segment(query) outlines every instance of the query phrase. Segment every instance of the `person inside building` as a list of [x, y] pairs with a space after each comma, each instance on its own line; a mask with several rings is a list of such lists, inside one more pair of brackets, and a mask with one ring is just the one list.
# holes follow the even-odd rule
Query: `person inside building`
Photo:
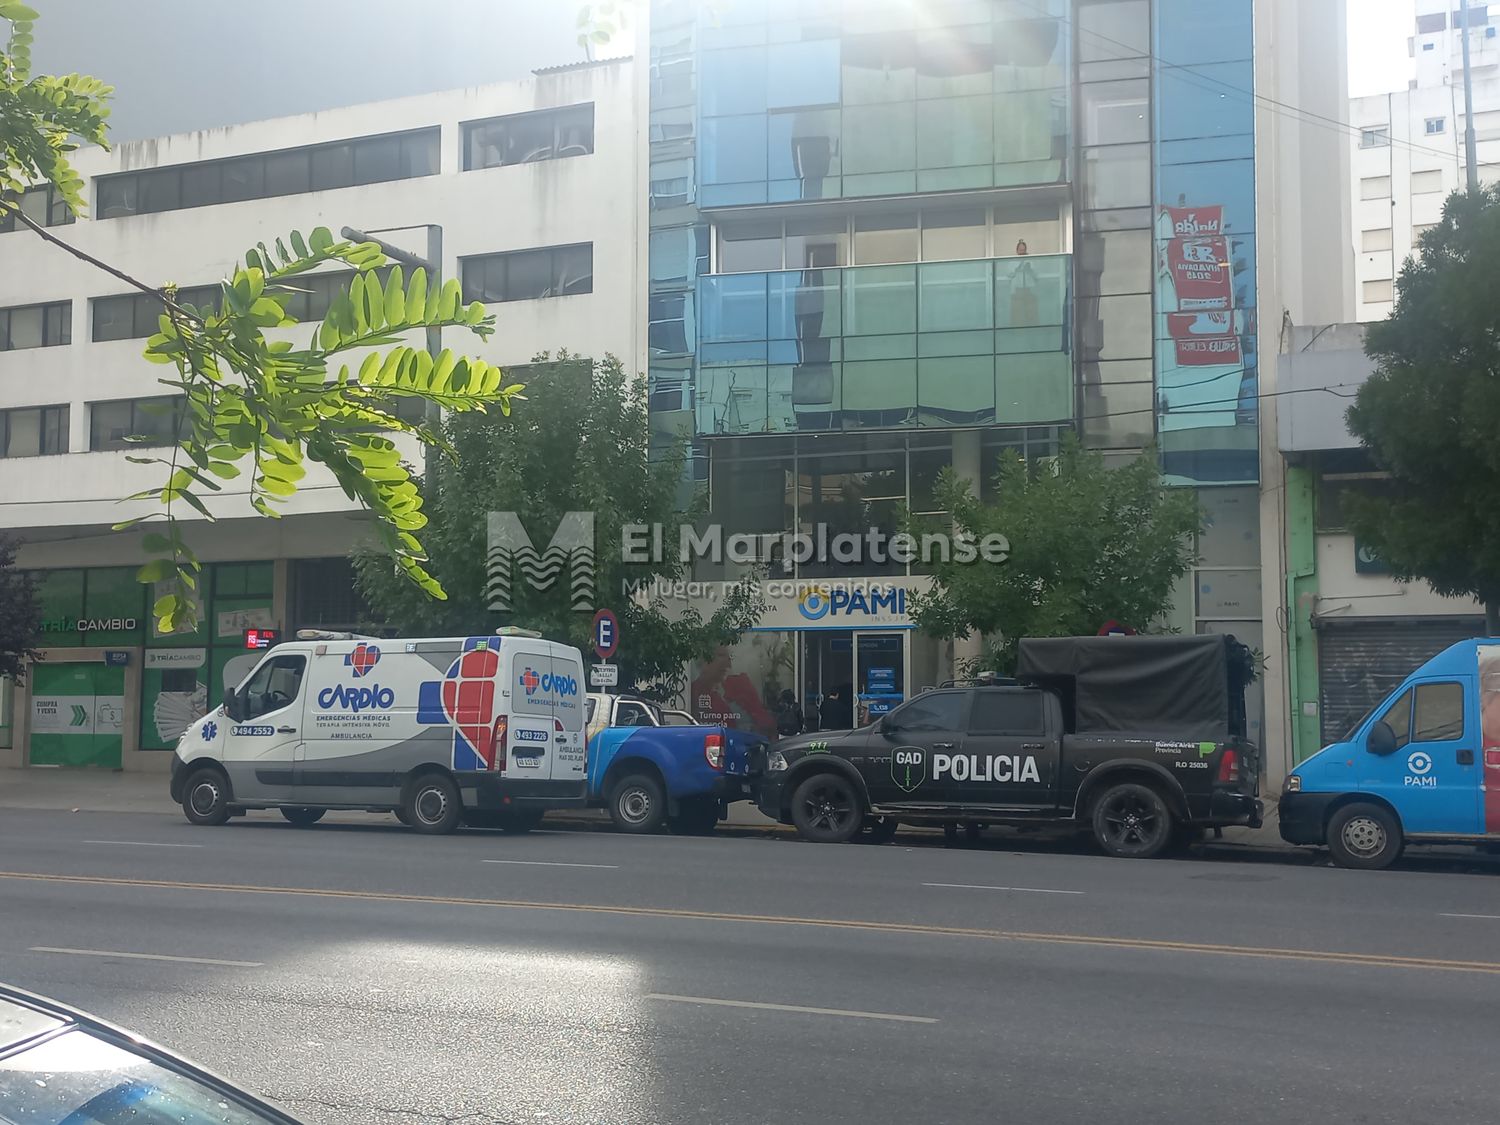
[[803, 715], [801, 706], [792, 690], [786, 688], [780, 695], [777, 713], [777, 731], [780, 737], [792, 737], [803, 732]]

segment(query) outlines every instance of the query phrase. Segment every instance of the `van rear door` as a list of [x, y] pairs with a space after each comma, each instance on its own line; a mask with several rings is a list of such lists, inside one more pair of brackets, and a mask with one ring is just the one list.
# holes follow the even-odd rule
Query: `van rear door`
[[551, 749], [555, 725], [553, 702], [553, 673], [551, 656], [542, 645], [508, 641], [502, 642], [509, 651], [511, 705], [507, 726], [506, 775], [519, 778], [546, 779], [550, 773]]

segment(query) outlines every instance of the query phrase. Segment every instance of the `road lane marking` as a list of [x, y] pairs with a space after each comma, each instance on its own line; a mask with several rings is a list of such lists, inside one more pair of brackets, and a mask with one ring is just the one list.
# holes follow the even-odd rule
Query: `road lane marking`
[[97, 840], [84, 840], [80, 843], [91, 845], [118, 846], [138, 846], [184, 848], [203, 848], [204, 844], [188, 843], [174, 843], [131, 841]]
[[1082, 895], [1086, 892], [1074, 890], [1033, 888], [1002, 886], [937, 883], [923, 883], [923, 887], [961, 889], [973, 889], [1027, 893], [1062, 895]]
[[1492, 920], [1500, 920], [1500, 915], [1473, 914], [1457, 913], [1444, 913], [1439, 916], [1450, 918], [1469, 919]]
[[618, 865], [611, 865], [546, 861], [528, 861], [516, 860], [486, 859], [482, 863], [497, 864], [576, 868], [605, 869], [618, 869]]
[[381, 903], [466, 906], [493, 909], [549, 911], [661, 919], [712, 921], [926, 936], [948, 936], [993, 941], [1086, 946], [1148, 952], [1193, 953], [1216, 956], [1342, 964], [1371, 967], [1463, 972], [1500, 976], [1500, 962], [1454, 960], [1352, 952], [1244, 946], [1076, 934], [1010, 931], [866, 920], [744, 914], [658, 907], [582, 904], [411, 894], [407, 893], [154, 880], [136, 878], [0, 871], [0, 879], [102, 887], [119, 887], [314, 898]]
[[786, 1012], [909, 1023], [934, 1024], [940, 1022], [933, 1018], [898, 1014], [836, 1009], [783, 1004], [652, 993], [646, 995], [645, 999], [688, 1004]]
[[31, 952], [156, 961], [231, 967], [263, 967], [264, 963], [244, 961], [142, 953], [55, 947], [28, 947]]

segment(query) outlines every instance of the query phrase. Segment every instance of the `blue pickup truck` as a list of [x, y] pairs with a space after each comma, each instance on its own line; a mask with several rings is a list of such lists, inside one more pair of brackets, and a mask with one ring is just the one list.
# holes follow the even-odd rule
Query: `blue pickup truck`
[[607, 809], [614, 824], [621, 831], [640, 834], [658, 831], [665, 822], [678, 834], [707, 834], [714, 830], [728, 803], [751, 798], [748, 769], [752, 749], [766, 745], [764, 737], [718, 725], [665, 725], [655, 706], [626, 697], [589, 694], [587, 702], [589, 736], [587, 766], [589, 804]]
[[1344, 738], [1306, 759], [1286, 778], [1279, 806], [1280, 833], [1291, 844], [1326, 845], [1335, 863], [1344, 867], [1374, 869], [1388, 867], [1398, 859], [1406, 843], [1466, 843], [1500, 847], [1500, 638], [1461, 641], [1424, 663], [1354, 726]]

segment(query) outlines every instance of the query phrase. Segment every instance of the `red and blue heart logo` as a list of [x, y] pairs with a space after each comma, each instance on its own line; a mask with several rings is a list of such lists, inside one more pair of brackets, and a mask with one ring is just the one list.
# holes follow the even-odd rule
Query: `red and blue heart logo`
[[345, 658], [344, 664], [351, 668], [352, 674], [356, 679], [362, 677], [371, 671], [379, 661], [381, 654], [377, 646], [360, 643]]
[[528, 696], [533, 695], [540, 685], [540, 676], [532, 669], [528, 666], [524, 671], [521, 677], [521, 682], [525, 689]]

